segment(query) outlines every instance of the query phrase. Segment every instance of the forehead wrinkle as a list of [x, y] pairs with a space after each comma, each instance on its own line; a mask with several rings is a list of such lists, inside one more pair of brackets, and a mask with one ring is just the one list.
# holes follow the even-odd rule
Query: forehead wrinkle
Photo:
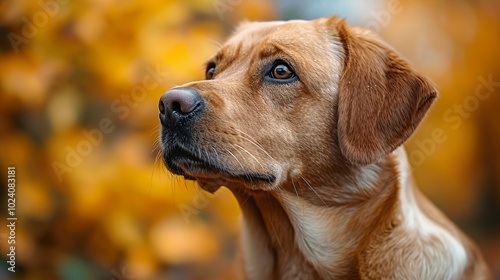
[[235, 47], [234, 44], [227, 44], [222, 47], [212, 58], [208, 60], [207, 65], [212, 62], [216, 64], [217, 72], [222, 72], [233, 64], [233, 62], [237, 62], [241, 61], [240, 56], [242, 47], [242, 43], [237, 43]]
[[287, 54], [286, 53], [282, 47], [281, 48], [277, 42], [271, 42], [273, 43], [266, 42], [260, 49], [257, 54], [259, 59], [263, 59], [268, 57], [275, 56], [279, 53], [283, 53]]
[[228, 59], [228, 57], [231, 61], [231, 58], [237, 57], [240, 55], [242, 47], [242, 43], [240, 41], [236, 46], [235, 48], [233, 44], [228, 44], [224, 46], [223, 47], [215, 56], [215, 60], [218, 61], [222, 61], [224, 58]]
[[263, 59], [268, 57], [275, 56], [281, 54], [293, 60], [297, 55], [301, 56], [300, 55], [303, 50], [307, 50], [307, 43], [300, 39], [295, 38], [288, 33], [282, 34], [270, 32], [265, 35], [261, 37], [259, 41], [254, 42], [254, 49], [256, 49], [257, 53], [255, 58]]
[[[297, 52], [297, 50], [303, 49], [305, 44], [297, 44], [296, 37], [292, 35], [297, 33], [296, 31], [304, 32], [304, 21], [289, 21], [287, 22], [279, 21], [273, 22], [265, 22], [247, 23], [236, 32], [227, 42], [224, 51], [224, 56], [232, 54], [232, 46], [236, 45], [236, 52], [232, 55], [236, 56], [243, 55], [247, 52], [252, 53], [254, 49], [262, 49], [261, 45], [266, 45], [268, 44], [276, 48], [276, 50], [268, 49], [263, 50], [265, 53], [259, 57], [269, 56], [279, 51], [286, 53], [284, 50], [292, 50], [293, 52]], [[218, 58], [223, 58], [219, 56]]]
[[278, 21], [272, 22], [256, 22], [248, 23], [243, 27], [236, 32], [232, 37], [232, 39], [240, 41], [244, 40], [253, 39], [258, 36], [260, 37], [264, 36], [269, 33], [272, 32], [281, 25], [285, 24], [288, 22]]

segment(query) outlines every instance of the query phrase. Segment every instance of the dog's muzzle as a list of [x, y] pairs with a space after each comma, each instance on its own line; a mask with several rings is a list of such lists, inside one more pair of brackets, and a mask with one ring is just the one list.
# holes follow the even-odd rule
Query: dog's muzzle
[[[175, 88], [168, 91], [161, 96], [159, 103], [159, 118], [162, 125], [161, 130], [161, 142], [163, 150], [163, 159], [168, 169], [175, 174], [187, 176], [181, 167], [192, 169], [196, 166], [196, 170], [200, 168], [209, 169], [206, 163], [209, 159], [202, 159], [196, 155], [199, 149], [193, 140], [194, 127], [196, 123], [201, 117], [205, 108], [205, 104], [200, 94], [195, 90], [188, 88]], [[190, 180], [194, 178], [188, 176]]]
[[200, 130], [200, 126], [199, 122], [203, 117], [206, 108], [205, 103], [200, 94], [196, 90], [188, 88], [175, 88], [168, 91], [160, 98], [159, 107], [159, 116], [161, 124], [161, 143], [163, 150], [163, 160], [166, 166], [172, 173], [183, 176], [187, 179], [194, 180], [201, 178], [206, 181], [210, 179], [220, 185], [227, 179], [249, 182], [253, 183], [258, 182], [272, 183], [277, 179], [275, 175], [255, 172], [248, 170], [235, 170], [229, 167], [221, 160], [223, 152], [217, 153], [215, 148], [207, 148], [207, 143], [201, 142], [198, 134]]

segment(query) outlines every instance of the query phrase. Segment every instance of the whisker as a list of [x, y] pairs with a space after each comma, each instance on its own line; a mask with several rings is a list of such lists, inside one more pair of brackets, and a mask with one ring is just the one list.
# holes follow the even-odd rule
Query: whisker
[[273, 232], [277, 237], [276, 239], [281, 250], [284, 256], [285, 254], [285, 252], [282, 245], [279, 237], [273, 224], [274, 223], [270, 223], [270, 226], [273, 231]]
[[211, 156], [210, 158], [209, 154], [207, 150], [203, 150], [207, 160], [209, 163], [210, 164], [212, 164], [211, 160]]
[[225, 149], [238, 163], [242, 169], [243, 172], [245, 177], [247, 177], [248, 180], [250, 180], [250, 178], [246, 172], [245, 169], [241, 163], [233, 153], [227, 149]]
[[292, 176], [290, 176], [291, 178], [292, 185], [296, 194], [297, 199], [299, 198], [298, 191], [297, 193], [297, 188], [296, 188], [294, 180]]
[[233, 146], [240, 156], [240, 157], [244, 159], [247, 164], [248, 162], [247, 160], [246, 157], [243, 156], [239, 149], [237, 149], [237, 145], [229, 143], [232, 147]]
[[246, 136], [246, 139], [254, 143], [260, 147], [262, 147], [255, 138], [250, 135], [242, 130], [237, 128], [233, 128], [237, 131], [243, 135]]
[[[247, 195], [247, 199], [246, 197], [245, 201], [242, 202], [240, 206], [241, 207], [249, 200], [251, 196], [249, 195]], [[239, 192], [240, 192], [239, 188], [238, 191]]]
[[235, 128], [237, 131], [241, 133], [240, 137], [245, 140], [249, 142], [254, 145], [263, 152], [270, 158], [274, 161], [276, 161], [264, 148], [264, 147], [257, 142], [254, 138], [243, 131], [237, 128]]
[[326, 207], [329, 207], [316, 191], [303, 176], [300, 176], [302, 179], [308, 186], [317, 196], [322, 202]]
[[196, 156], [199, 158], [203, 158], [203, 150], [200, 148], [198, 146], [195, 152]]
[[264, 167], [258, 159], [251, 153], [247, 150], [241, 146], [236, 144], [232, 144], [232, 145], [237, 147], [244, 151], [245, 152], [253, 158], [262, 168], [263, 170], [264, 168]]
[[214, 43], [215, 43], [215, 44], [219, 49], [223, 47], [223, 45], [218, 41], [214, 39], [210, 38], [207, 39], [209, 40]]
[[151, 147], [151, 154], [155, 154], [154, 158], [153, 167], [151, 172], [150, 181], [150, 188], [149, 192], [151, 196], [153, 180], [155, 176], [155, 174], [160, 174], [155, 172], [159, 171], [158, 170], [158, 169], [162, 170], [166, 175], [166, 169], [163, 169], [160, 163], [161, 162], [162, 162], [163, 149], [161, 145], [161, 141], [160, 137], [157, 137], [154, 141], [152, 146]]
[[160, 125], [156, 125], [152, 130], [150, 134], [151, 135], [158, 135], [160, 131]]
[[158, 152], [162, 149], [161, 146], [160, 139], [158, 138], [153, 142], [152, 149], [152, 153], [157, 152], [158, 150]]
[[215, 148], [213, 147], [211, 147], [214, 152], [215, 158], [216, 158], [214, 163], [213, 160], [211, 163], [216, 166], [219, 166], [221, 164], [221, 160], [219, 154]]
[[159, 150], [156, 154], [155, 159], [153, 165], [153, 169], [151, 173], [150, 181], [152, 182], [154, 177], [155, 172], [159, 166], [160, 168], [162, 167], [160, 166], [159, 165], [159, 160], [161, 159], [161, 155], [162, 156], [160, 151]]
[[[289, 177], [291, 178], [292, 185], [296, 194], [298, 200], [299, 200], [299, 196], [297, 190], [293, 176]], [[303, 214], [305, 210], [304, 203], [302, 203], [302, 212]], [[303, 197], [303, 195], [302, 188], [299, 190], [301, 190], [301, 197]], [[299, 188], [300, 188], [300, 184], [298, 184]]]

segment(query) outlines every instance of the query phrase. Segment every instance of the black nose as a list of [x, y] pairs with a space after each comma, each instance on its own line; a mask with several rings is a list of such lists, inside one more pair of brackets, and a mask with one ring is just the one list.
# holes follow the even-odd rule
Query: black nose
[[182, 119], [188, 119], [199, 114], [202, 110], [204, 104], [201, 95], [193, 89], [185, 88], [175, 88], [166, 92], [160, 99], [159, 103], [160, 119], [164, 125], [165, 124], [171, 122], [171, 121], [176, 122]]

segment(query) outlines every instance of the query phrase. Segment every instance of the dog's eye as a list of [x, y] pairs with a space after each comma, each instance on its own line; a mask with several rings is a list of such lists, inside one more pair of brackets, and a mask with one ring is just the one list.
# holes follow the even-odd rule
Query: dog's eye
[[211, 64], [207, 66], [206, 75], [206, 80], [210, 80], [212, 79], [215, 72], [215, 64]]
[[270, 69], [265, 76], [265, 78], [269, 81], [281, 83], [287, 83], [295, 81], [297, 77], [291, 66], [287, 63], [281, 60], [277, 60], [274, 64]]
[[288, 65], [280, 63], [273, 67], [272, 72], [272, 77], [276, 79], [288, 79], [294, 76], [294, 75], [293, 71], [291, 71]]

